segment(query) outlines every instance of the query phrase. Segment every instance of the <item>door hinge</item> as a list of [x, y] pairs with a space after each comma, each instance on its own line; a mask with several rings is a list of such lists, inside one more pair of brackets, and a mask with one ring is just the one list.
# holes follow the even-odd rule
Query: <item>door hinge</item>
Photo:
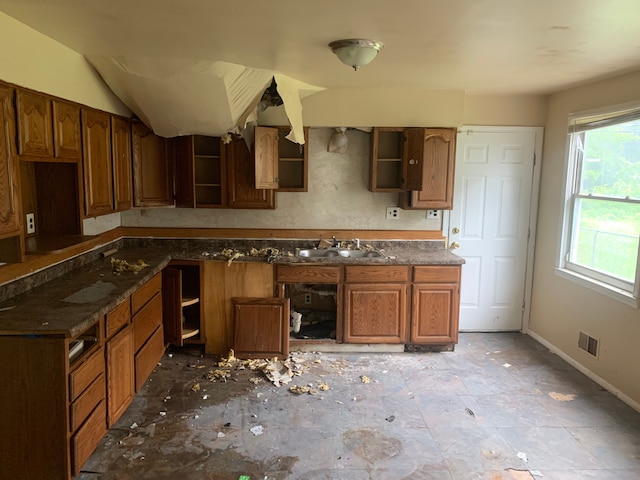
[[536, 165], [537, 157], [535, 152], [533, 155], [533, 164], [534, 166]]
[[524, 299], [522, 302], [522, 313], [524, 313], [525, 312], [526, 302]]

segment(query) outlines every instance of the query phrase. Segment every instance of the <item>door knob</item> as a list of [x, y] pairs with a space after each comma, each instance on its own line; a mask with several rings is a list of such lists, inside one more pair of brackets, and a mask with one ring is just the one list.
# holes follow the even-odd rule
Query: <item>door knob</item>
[[458, 234], [460, 231], [458, 227], [454, 227], [452, 230], [453, 235], [454, 234]]
[[450, 249], [456, 249], [460, 247], [459, 243], [457, 242], [452, 242], [450, 246]]

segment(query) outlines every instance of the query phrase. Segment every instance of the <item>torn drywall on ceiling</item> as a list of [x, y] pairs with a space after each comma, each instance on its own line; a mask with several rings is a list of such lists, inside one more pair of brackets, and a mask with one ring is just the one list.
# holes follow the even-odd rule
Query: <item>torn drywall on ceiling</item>
[[129, 58], [101, 56], [88, 56], [88, 60], [120, 99], [147, 125], [157, 134], [166, 137], [193, 134], [220, 136], [226, 133], [243, 129], [247, 123], [257, 120], [257, 108], [264, 92], [275, 78], [278, 93], [284, 102], [284, 108], [292, 129], [287, 139], [300, 144], [304, 144], [304, 137], [301, 99], [325, 89], [307, 84], [275, 71], [247, 67], [233, 63], [174, 59]]

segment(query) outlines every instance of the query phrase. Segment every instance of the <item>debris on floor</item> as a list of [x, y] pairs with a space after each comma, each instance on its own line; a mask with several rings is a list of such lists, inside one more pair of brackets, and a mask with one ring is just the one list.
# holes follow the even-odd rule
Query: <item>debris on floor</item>
[[469, 416], [474, 417], [475, 417], [475, 413], [470, 409], [469, 408], [465, 408], [465, 411]]
[[518, 452], [517, 457], [524, 462], [528, 462], [528, 458], [526, 454], [527, 453], [522, 452]]
[[262, 435], [264, 433], [264, 429], [262, 425], [256, 425], [250, 429], [251, 433], [252, 433], [256, 436]]
[[533, 480], [534, 478], [533, 473], [528, 470], [507, 469], [506, 472], [510, 473], [509, 474], [509, 479], [514, 480]]
[[371, 381], [369, 377], [365, 375], [362, 375], [360, 378], [362, 383], [368, 384]]
[[568, 402], [572, 401], [576, 398], [576, 394], [564, 394], [555, 392], [551, 392], [547, 395], [553, 399], [560, 402]]

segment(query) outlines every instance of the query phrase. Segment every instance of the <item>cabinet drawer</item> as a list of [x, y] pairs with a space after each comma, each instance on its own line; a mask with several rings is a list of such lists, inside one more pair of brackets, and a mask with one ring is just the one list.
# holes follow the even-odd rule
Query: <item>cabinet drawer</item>
[[339, 283], [341, 266], [278, 266], [276, 273], [276, 281], [282, 283]]
[[153, 370], [164, 353], [165, 347], [164, 349], [163, 329], [161, 325], [153, 334], [147, 343], [143, 346], [135, 357], [135, 381], [136, 393], [140, 389]]
[[71, 452], [73, 468], [73, 475], [77, 475], [82, 466], [91, 455], [100, 441], [106, 433], [106, 407], [105, 402], [103, 399], [91, 414], [85, 423], [71, 439]]
[[458, 264], [454, 266], [418, 266], [414, 267], [413, 277], [413, 282], [418, 283], [443, 283], [460, 282], [460, 272], [461, 268]]
[[91, 384], [70, 406], [70, 431], [73, 432], [83, 423], [99, 402], [105, 398], [105, 378], [104, 374], [100, 374]]
[[161, 290], [162, 282], [161, 272], [159, 273], [131, 295], [131, 313], [134, 314], [139, 311], [141, 307], [145, 305], [155, 294]]
[[162, 322], [162, 298], [161, 294], [157, 294], [153, 299], [142, 308], [138, 314], [133, 317], [134, 335], [134, 351], [138, 351], [154, 331]]
[[345, 283], [383, 283], [398, 282], [407, 283], [409, 276], [409, 267], [405, 266], [345, 266]]
[[103, 349], [99, 348], [96, 352], [69, 375], [69, 393], [71, 401], [75, 400], [100, 374], [104, 373], [105, 363]]
[[121, 327], [129, 322], [131, 317], [131, 300], [128, 298], [121, 303], [106, 315], [105, 330], [106, 338], [108, 339], [118, 331]]

